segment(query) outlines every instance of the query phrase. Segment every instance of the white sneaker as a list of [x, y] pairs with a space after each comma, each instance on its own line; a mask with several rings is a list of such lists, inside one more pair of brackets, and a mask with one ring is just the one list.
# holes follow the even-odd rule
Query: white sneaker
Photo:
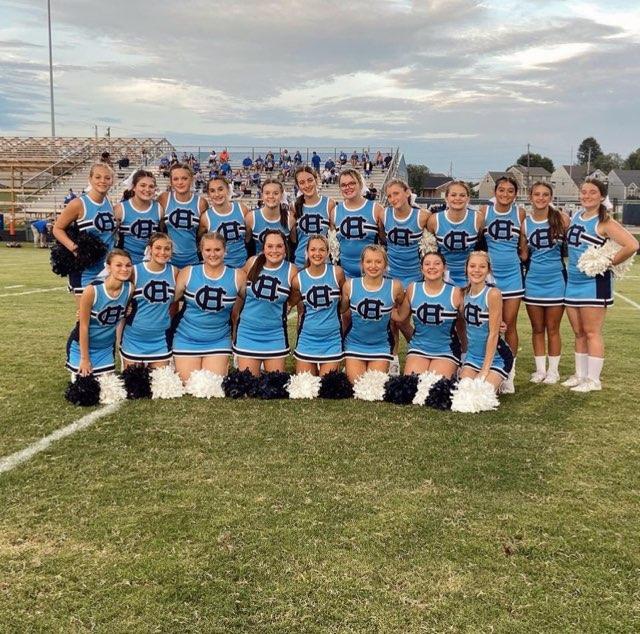
[[400, 374], [400, 368], [399, 359], [397, 355], [395, 355], [389, 366], [389, 375], [392, 376], [399, 376]]
[[585, 392], [598, 391], [602, 390], [601, 381], [594, 381], [593, 379], [585, 378], [580, 384], [576, 386], [571, 388], [571, 391], [583, 393]]
[[506, 378], [500, 386], [499, 391], [500, 394], [511, 394], [515, 393], [515, 389], [514, 382], [512, 378]]
[[570, 376], [567, 380], [563, 381], [561, 385], [565, 387], [573, 388], [581, 384], [585, 379], [574, 374]]
[[548, 371], [546, 375], [546, 376], [542, 382], [545, 384], [554, 384], [558, 383], [560, 377], [558, 372], [552, 371]]
[[544, 382], [547, 375], [545, 372], [539, 371], [535, 371], [537, 372], [532, 373], [530, 378], [530, 382], [538, 384]]

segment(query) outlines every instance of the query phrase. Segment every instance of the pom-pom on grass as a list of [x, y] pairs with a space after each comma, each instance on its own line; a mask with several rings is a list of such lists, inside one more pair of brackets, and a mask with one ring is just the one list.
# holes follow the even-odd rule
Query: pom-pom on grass
[[291, 377], [290, 373], [275, 371], [273, 372], [264, 372], [257, 378], [248, 395], [254, 398], [258, 398], [267, 400], [278, 399], [285, 399], [290, 398], [286, 387]]
[[148, 366], [138, 364], [127, 367], [122, 374], [127, 394], [127, 399], [140, 399], [151, 398], [152, 393], [151, 389], [150, 372]]
[[412, 403], [417, 391], [418, 382], [419, 378], [417, 374], [393, 376], [388, 379], [385, 385], [384, 395], [383, 400], [398, 405], [407, 405]]
[[416, 393], [413, 399], [413, 404], [418, 405], [424, 405], [426, 400], [433, 385], [442, 378], [442, 375], [429, 371], [418, 374], [418, 383]]
[[99, 375], [98, 380], [100, 387], [100, 403], [104, 405], [112, 404], [127, 399], [127, 393], [122, 378], [114, 373], [107, 373]]
[[222, 386], [224, 377], [207, 370], [197, 370], [192, 372], [186, 384], [185, 388], [187, 393], [199, 398], [220, 398], [226, 396]]
[[452, 392], [451, 407], [452, 411], [467, 413], [476, 413], [495, 409], [500, 405], [494, 389], [491, 384], [481, 379], [463, 378]]
[[168, 399], [179, 398], [185, 394], [185, 388], [178, 374], [169, 366], [166, 366], [154, 369], [150, 372], [152, 399]]
[[69, 383], [65, 392], [65, 398], [74, 405], [85, 406], [93, 406], [98, 404], [100, 399], [100, 385], [97, 378], [94, 375], [82, 376], [77, 375], [75, 381]]
[[355, 380], [354, 385], [354, 398], [367, 401], [382, 401], [385, 393], [385, 385], [389, 377], [387, 373], [375, 370], [368, 370]]
[[321, 377], [321, 382], [319, 394], [319, 398], [330, 399], [347, 399], [353, 397], [353, 388], [345, 373], [338, 370], [333, 370]]
[[425, 402], [425, 404], [436, 409], [443, 410], [450, 410], [451, 408], [452, 390], [456, 383], [454, 379], [450, 379], [442, 378], [433, 385]]
[[305, 372], [292, 375], [287, 385], [287, 389], [290, 399], [314, 399], [318, 397], [321, 385], [321, 378], [313, 375], [309, 372]]
[[249, 370], [232, 370], [223, 380], [222, 387], [226, 396], [234, 399], [246, 397], [253, 389], [253, 386], [257, 379], [253, 376]]

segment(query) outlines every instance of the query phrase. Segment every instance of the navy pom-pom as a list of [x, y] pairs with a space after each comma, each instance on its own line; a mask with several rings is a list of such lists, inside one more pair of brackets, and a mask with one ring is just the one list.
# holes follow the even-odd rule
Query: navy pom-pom
[[65, 391], [65, 398], [70, 402], [76, 405], [83, 406], [93, 406], [99, 404], [100, 392], [100, 384], [94, 375], [84, 376], [77, 375], [75, 381], [69, 383]]
[[257, 378], [248, 395], [254, 398], [258, 398], [267, 400], [276, 399], [285, 399], [289, 397], [288, 391], [286, 386], [290, 379], [290, 374], [286, 372], [273, 371], [271, 372], [264, 372]]
[[128, 366], [123, 372], [122, 376], [127, 394], [127, 399], [140, 399], [151, 398], [152, 392], [151, 388], [150, 371], [149, 367], [141, 364], [136, 364]]
[[104, 259], [107, 253], [107, 246], [96, 236], [87, 232], [79, 232], [75, 223], [67, 228], [67, 236], [76, 243], [78, 247], [75, 255], [60, 243], [56, 241], [52, 247], [50, 253], [50, 258], [52, 270], [56, 275], [65, 277], [72, 273], [76, 273], [94, 265]]
[[56, 241], [50, 251], [50, 259], [52, 271], [54, 274], [65, 277], [76, 270], [76, 259], [72, 252], [70, 251], [60, 243]]
[[321, 377], [321, 384], [319, 394], [319, 398], [332, 399], [345, 399], [353, 397], [353, 387], [349, 381], [345, 373], [338, 370], [333, 370]]
[[81, 270], [88, 268], [103, 260], [107, 254], [107, 246], [96, 236], [87, 232], [82, 232], [79, 236], [76, 242], [78, 246], [77, 255], [76, 259], [78, 268]]
[[383, 400], [392, 403], [399, 405], [403, 405], [412, 404], [413, 399], [416, 395], [418, 382], [418, 375], [414, 374], [409, 375], [393, 376], [386, 381]]
[[450, 379], [442, 378], [433, 385], [426, 399], [425, 404], [436, 409], [443, 410], [451, 410], [451, 405], [452, 391], [456, 383], [455, 379]]
[[242, 370], [244, 371], [233, 370], [223, 379], [222, 386], [226, 396], [235, 399], [244, 397], [252, 390], [257, 379], [251, 373], [248, 369]]

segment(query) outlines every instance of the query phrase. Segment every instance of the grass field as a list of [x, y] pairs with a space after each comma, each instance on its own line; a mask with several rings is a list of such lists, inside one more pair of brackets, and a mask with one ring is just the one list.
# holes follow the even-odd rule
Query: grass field
[[[606, 323], [607, 359], [603, 392], [579, 395], [560, 387], [528, 384], [532, 363], [526, 314], [523, 309], [516, 395], [503, 397], [500, 410], [475, 416], [443, 413], [424, 408], [350, 402], [197, 401], [128, 402], [115, 412], [0, 477], [0, 632], [631, 632], [640, 630], [639, 459], [637, 360], [640, 356], [640, 265], [617, 288], [633, 305], [618, 297]], [[0, 388], [0, 459], [88, 413], [65, 402], [64, 344], [75, 317], [71, 298], [59, 288], [65, 282], [49, 273], [47, 251], [0, 249], [0, 313], [2, 329]], [[562, 376], [572, 372], [571, 340], [566, 323]]]

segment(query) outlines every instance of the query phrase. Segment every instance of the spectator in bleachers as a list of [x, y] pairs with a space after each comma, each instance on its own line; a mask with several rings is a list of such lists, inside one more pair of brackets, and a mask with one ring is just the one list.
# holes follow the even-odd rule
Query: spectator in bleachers
[[285, 149], [281, 151], [280, 158], [280, 166], [282, 166], [290, 157], [287, 149], [285, 147]]
[[248, 156], [243, 159], [242, 164], [243, 168], [247, 169], [251, 168], [253, 164], [253, 159], [249, 156]]
[[259, 154], [255, 161], [255, 166], [259, 173], [260, 172], [261, 172], [264, 166], [264, 160], [261, 156], [261, 154]]
[[108, 165], [112, 168], [112, 162], [109, 151], [104, 151], [101, 155], [100, 162]]
[[390, 153], [387, 153], [384, 158], [384, 168], [387, 169], [389, 168], [390, 164], [392, 161], [392, 157]]
[[379, 150], [378, 150], [375, 157], [375, 165], [382, 168], [384, 164], [384, 159], [381, 151]]
[[370, 160], [369, 154], [368, 151], [364, 150], [362, 154], [362, 161], [363, 163]]
[[366, 160], [363, 161], [363, 168], [364, 174], [366, 178], [370, 178], [373, 170], [373, 164], [371, 160], [367, 156]]
[[359, 160], [359, 158], [358, 154], [356, 150], [354, 150], [350, 158], [352, 167], [357, 168]]
[[209, 179], [218, 177], [219, 173], [219, 169], [216, 165], [209, 170]]
[[342, 150], [339, 156], [339, 164], [342, 166], [346, 165], [347, 161], [347, 154], [343, 151]]
[[368, 187], [368, 191], [366, 193], [364, 197], [369, 200], [376, 200], [378, 191], [373, 182], [370, 182]]
[[320, 171], [321, 158], [320, 157], [314, 150], [312, 153], [311, 162], [314, 169], [318, 174]]
[[65, 197], [63, 203], [64, 201], [64, 206], [68, 205], [71, 201], [77, 197], [72, 188], [70, 188], [68, 193]]
[[266, 158], [265, 159], [265, 172], [270, 174], [271, 173], [272, 173], [275, 167], [275, 163], [273, 158], [273, 154], [267, 154]]
[[202, 173], [199, 169], [195, 175], [194, 179], [195, 189], [196, 192], [200, 192], [203, 190], [205, 181]]
[[124, 169], [128, 168], [130, 164], [130, 160], [125, 152], [120, 159], [118, 161], [118, 165], [119, 169]]
[[252, 181], [253, 186], [255, 186], [259, 189], [261, 185], [261, 176], [258, 170], [256, 169], [252, 175], [251, 179]]
[[227, 161], [222, 161], [222, 152], [221, 154], [221, 158], [220, 173], [229, 180], [231, 178], [232, 170], [230, 163]]
[[275, 160], [273, 152], [270, 150], [269, 150], [266, 155], [265, 158], [265, 163], [269, 160], [270, 160], [275, 163]]
[[142, 148], [141, 153], [142, 162], [144, 167], [147, 167], [149, 163], [149, 157], [146, 148]]
[[294, 166], [297, 167], [301, 165], [302, 165], [302, 158], [301, 154], [299, 150], [297, 150], [294, 155], [293, 162]]
[[335, 168], [335, 163], [331, 157], [329, 157], [327, 161], [326, 161], [324, 165], [325, 169], [329, 170], [330, 171]]
[[217, 163], [217, 157], [216, 153], [214, 149], [212, 149], [209, 155], [208, 160], [208, 165], [212, 165], [214, 162]]
[[325, 167], [325, 168], [322, 173], [322, 186], [329, 186], [332, 182], [332, 175], [331, 170], [330, 170]]
[[201, 166], [200, 161], [196, 158], [194, 158], [192, 166], [194, 172], [196, 173], [201, 172]]
[[220, 153], [220, 155], [219, 159], [221, 163], [224, 163], [229, 161], [229, 153], [227, 148], [223, 148], [225, 149]]

